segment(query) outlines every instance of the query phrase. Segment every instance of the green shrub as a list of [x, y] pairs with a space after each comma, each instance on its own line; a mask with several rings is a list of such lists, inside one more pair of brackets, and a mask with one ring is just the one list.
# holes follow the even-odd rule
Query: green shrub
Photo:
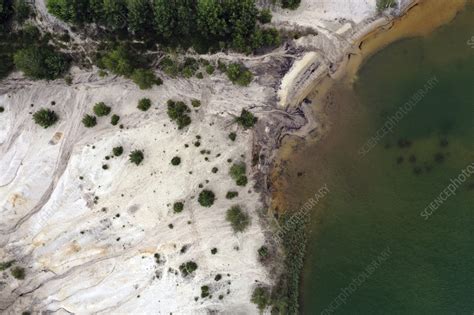
[[228, 199], [232, 199], [237, 197], [238, 196], [238, 192], [234, 191], [228, 191], [226, 195], [227, 200]]
[[396, 6], [396, 0], [377, 0], [377, 10], [380, 12], [388, 8], [391, 8]]
[[229, 173], [231, 177], [235, 180], [237, 185], [240, 186], [244, 186], [247, 184], [248, 180], [245, 174], [246, 174], [246, 167], [245, 163], [241, 162], [242, 163], [234, 163], [231, 167]]
[[196, 108], [201, 106], [201, 101], [196, 99], [192, 99], [191, 101], [191, 105]]
[[172, 158], [171, 163], [174, 166], [178, 166], [181, 162], [181, 158], [177, 156], [176, 156]]
[[227, 68], [226, 73], [229, 79], [235, 84], [241, 85], [242, 86], [246, 86], [250, 84], [250, 83], [253, 79], [253, 75], [246, 67], [242, 65], [237, 63], [232, 63], [234, 64], [230, 64]]
[[218, 252], [217, 248], [212, 248], [211, 250], [211, 254], [214, 255]]
[[120, 116], [119, 116], [115, 114], [113, 114], [111, 118], [111, 124], [115, 126], [116, 125], [117, 125], [120, 119]]
[[216, 281], [220, 281], [222, 279], [222, 275], [221, 274], [217, 274], [214, 279]]
[[259, 12], [258, 19], [262, 24], [270, 23], [272, 19], [272, 15], [270, 10], [268, 9], [263, 9]]
[[231, 141], [235, 141], [237, 136], [238, 135], [234, 132], [230, 132], [228, 136]]
[[248, 129], [253, 127], [258, 120], [258, 118], [256, 117], [250, 112], [244, 109], [243, 109], [240, 116], [236, 118], [236, 122], [245, 129]]
[[85, 114], [82, 120], [83, 125], [88, 128], [91, 128], [97, 125], [97, 120], [95, 116], [87, 114]]
[[270, 294], [268, 288], [260, 287], [258, 287], [254, 289], [251, 299], [251, 302], [257, 305], [257, 306], [260, 311], [263, 311], [267, 306], [270, 302]]
[[152, 104], [150, 99], [148, 98], [141, 98], [138, 103], [137, 108], [142, 111], [146, 111], [150, 108]]
[[248, 178], [246, 176], [242, 176], [240, 177], [236, 180], [236, 184], [239, 186], [246, 186], [248, 182]]
[[25, 278], [25, 269], [21, 267], [18, 266], [13, 268], [12, 267], [11, 272], [12, 276], [17, 279], [22, 280]]
[[240, 206], [234, 206], [227, 210], [226, 217], [226, 219], [231, 225], [235, 233], [236, 232], [241, 232], [245, 230], [250, 223], [250, 218], [247, 213], [243, 212]]
[[48, 109], [42, 108], [33, 114], [33, 118], [34, 122], [44, 128], [47, 128], [53, 125], [57, 122], [59, 118], [57, 114], [53, 111]]
[[149, 89], [154, 85], [160, 85], [163, 83], [161, 79], [157, 77], [151, 69], [137, 69], [135, 70], [134, 70], [131, 76], [132, 81], [139, 86], [140, 89]]
[[179, 266], [179, 270], [181, 271], [183, 277], [186, 277], [191, 274], [196, 270], [197, 270], [198, 266], [194, 261], [189, 261], [185, 263], [184, 263]]
[[135, 150], [130, 153], [129, 158], [130, 162], [131, 162], [138, 166], [139, 165], [141, 164], [144, 159], [144, 154], [142, 150]]
[[175, 202], [173, 205], [173, 209], [175, 213], [179, 213], [183, 211], [184, 207], [184, 203], [182, 202]]
[[111, 107], [107, 106], [104, 102], [98, 102], [100, 103], [96, 103], [93, 108], [93, 112], [99, 117], [106, 116], [111, 113]]
[[282, 8], [286, 8], [294, 10], [294, 9], [298, 8], [299, 4], [300, 4], [301, 0], [281, 0], [281, 2]]
[[67, 70], [69, 65], [65, 57], [61, 54], [56, 52], [50, 47], [44, 47], [32, 46], [27, 48], [21, 49], [16, 52], [13, 59], [15, 65], [19, 70], [23, 71], [25, 75], [33, 79], [41, 79], [52, 80], [59, 77]]
[[269, 251], [267, 247], [263, 245], [264, 246], [261, 246], [258, 250], [259, 259], [262, 261], [269, 257]]
[[209, 290], [209, 286], [205, 285], [206, 286], [201, 286], [201, 298], [204, 298], [209, 296], [210, 295]]
[[206, 68], [206, 73], [210, 75], [212, 75], [215, 71], [215, 67], [212, 65], [207, 65]]
[[211, 207], [213, 204], [215, 200], [215, 195], [212, 191], [208, 190], [203, 190], [199, 195], [198, 200], [199, 204], [204, 207]]
[[191, 111], [190, 110], [187, 105], [183, 102], [182, 101], [176, 102], [169, 100], [167, 103], [168, 108], [167, 113], [171, 120], [176, 122], [178, 126], [178, 129], [182, 129], [187, 126], [191, 123], [191, 118], [187, 114]]
[[169, 76], [174, 78], [175, 77], [179, 74], [179, 67], [177, 63], [169, 57], [165, 57], [160, 63], [160, 68]]
[[132, 74], [134, 66], [133, 64], [132, 57], [129, 53], [128, 49], [122, 45], [108, 52], [101, 58], [100, 63], [107, 69], [113, 73], [118, 75], [129, 76]]
[[113, 150], [114, 157], [115, 156], [117, 157], [122, 155], [123, 153], [123, 147], [121, 146], [117, 146], [119, 147], [114, 147]]

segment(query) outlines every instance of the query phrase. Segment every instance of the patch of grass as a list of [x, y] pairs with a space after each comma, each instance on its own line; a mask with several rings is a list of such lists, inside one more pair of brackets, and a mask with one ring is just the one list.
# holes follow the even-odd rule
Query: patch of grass
[[123, 153], [123, 147], [121, 146], [117, 146], [119, 147], [114, 147], [113, 150], [114, 157], [115, 156], [117, 157], [122, 155]]
[[85, 114], [82, 120], [83, 125], [87, 128], [91, 128], [97, 125], [97, 120], [95, 116], [87, 114]]
[[183, 277], [186, 277], [191, 274], [196, 270], [197, 270], [198, 266], [194, 261], [189, 261], [185, 263], [184, 263], [179, 266], [179, 269]]
[[59, 119], [58, 115], [53, 111], [48, 109], [42, 108], [33, 114], [33, 118], [34, 122], [44, 128], [47, 128], [55, 124]]
[[151, 100], [148, 98], [141, 98], [138, 103], [137, 108], [142, 111], [147, 111], [152, 105]]
[[104, 102], [98, 102], [100, 103], [96, 103], [93, 108], [93, 112], [94, 112], [96, 116], [100, 117], [109, 115], [111, 111], [111, 107], [107, 106]]
[[184, 207], [184, 203], [182, 202], [175, 202], [173, 206], [173, 209], [175, 213], [179, 213], [183, 211]]
[[241, 111], [241, 115], [235, 119], [236, 122], [245, 129], [248, 129], [253, 127], [258, 120], [258, 118], [256, 117], [250, 112], [244, 109]]
[[208, 190], [203, 190], [199, 195], [198, 200], [199, 204], [204, 207], [211, 207], [213, 204], [215, 200], [215, 195], [212, 191]]
[[227, 210], [226, 216], [226, 220], [230, 222], [234, 232], [241, 232], [245, 230], [250, 223], [250, 218], [248, 214], [241, 210], [240, 206], [234, 206]]
[[135, 150], [130, 153], [129, 158], [130, 162], [138, 166], [139, 165], [141, 164], [144, 159], [144, 154], [142, 150]]

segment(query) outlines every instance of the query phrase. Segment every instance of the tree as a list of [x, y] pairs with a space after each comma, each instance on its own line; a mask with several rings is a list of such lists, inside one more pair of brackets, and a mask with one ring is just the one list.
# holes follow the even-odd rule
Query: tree
[[80, 24], [84, 22], [88, 21], [89, 1], [87, 0], [47, 0], [46, 5], [49, 12], [63, 21], [75, 24]]
[[266, 308], [270, 301], [270, 294], [268, 289], [264, 287], [260, 287], [255, 288], [252, 295], [251, 300], [254, 304], [256, 304], [260, 311], [262, 311]]
[[241, 163], [234, 163], [230, 169], [229, 173], [234, 180], [235, 180], [237, 185], [240, 186], [244, 186], [247, 184], [248, 180], [245, 174], [246, 174], [246, 167], [245, 163], [241, 162]]
[[235, 119], [236, 122], [245, 129], [248, 129], [253, 127], [258, 120], [258, 118], [256, 117], [250, 112], [244, 109], [241, 111], [241, 115]]
[[212, 191], [208, 190], [203, 190], [199, 195], [198, 200], [199, 204], [204, 207], [211, 207], [213, 204], [215, 200], [215, 195]]
[[144, 159], [144, 154], [142, 150], [135, 150], [130, 153], [129, 158], [130, 162], [131, 162], [137, 165], [137, 166], [141, 164]]
[[159, 78], [155, 76], [154, 72], [150, 69], [135, 69], [131, 77], [134, 83], [138, 85], [140, 89], [150, 89], [154, 84], [158, 85], [162, 85], [162, 80]]
[[176, 26], [173, 9], [173, 6], [171, 5], [169, 0], [153, 0], [154, 23], [154, 27], [157, 32], [161, 36], [166, 39], [171, 38], [173, 34], [173, 30], [174, 30]]
[[137, 108], [142, 111], [146, 111], [150, 108], [152, 104], [151, 105], [151, 100], [148, 98], [141, 98], [138, 103]]
[[111, 107], [107, 106], [104, 102], [98, 102], [100, 103], [96, 103], [93, 108], [93, 112], [99, 117], [106, 116], [111, 113]]
[[127, 7], [126, 0], [103, 0], [103, 11], [104, 15], [103, 24], [107, 26], [110, 29], [114, 31], [127, 28]]
[[82, 120], [83, 125], [87, 128], [91, 128], [97, 125], [97, 120], [95, 116], [87, 114], [85, 114]]
[[234, 206], [227, 210], [226, 217], [226, 219], [231, 225], [235, 233], [236, 232], [243, 232], [247, 227], [250, 223], [250, 218], [248, 214], [242, 211], [242, 209], [238, 206]]
[[13, 9], [15, 16], [16, 20], [20, 23], [21, 23], [28, 18], [31, 14], [31, 9], [29, 4], [24, 0], [14, 0], [13, 5]]
[[119, 116], [115, 114], [113, 114], [111, 118], [111, 123], [113, 126], [117, 125], [120, 119], [120, 116]]
[[17, 51], [14, 55], [14, 63], [17, 68], [25, 73], [25, 75], [33, 79], [43, 79], [52, 80], [61, 76], [68, 68], [68, 63], [63, 55], [55, 52], [54, 50], [49, 47], [42, 47], [32, 46]]
[[105, 68], [116, 74], [121, 75], [128, 76], [132, 74], [133, 68], [133, 64], [132, 59], [126, 47], [121, 45], [116, 48], [110, 51], [104, 56], [101, 58], [101, 62]]
[[168, 109], [167, 111], [168, 115], [172, 121], [176, 121], [178, 125], [178, 129], [181, 129], [187, 126], [191, 123], [191, 118], [187, 115], [190, 111], [189, 107], [183, 102], [181, 101], [176, 102], [170, 99], [167, 103]]
[[128, 22], [128, 26], [131, 31], [135, 34], [142, 35], [152, 30], [152, 22], [153, 18], [151, 2], [148, 0], [127, 0]]
[[57, 114], [53, 111], [48, 109], [42, 108], [33, 114], [33, 118], [34, 122], [44, 128], [47, 128], [53, 125], [57, 122], [59, 118]]

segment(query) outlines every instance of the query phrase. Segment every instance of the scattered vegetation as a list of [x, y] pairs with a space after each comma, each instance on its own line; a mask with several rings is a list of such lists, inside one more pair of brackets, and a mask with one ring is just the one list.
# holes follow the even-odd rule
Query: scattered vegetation
[[11, 273], [13, 277], [19, 280], [23, 280], [25, 277], [25, 269], [21, 267], [17, 266], [11, 269]]
[[150, 108], [152, 104], [150, 99], [148, 98], [141, 98], [138, 103], [137, 108], [142, 111], [146, 111]]
[[256, 304], [260, 311], [262, 311], [269, 305], [270, 301], [270, 293], [268, 289], [269, 288], [262, 287], [260, 286], [255, 288], [252, 294], [251, 301], [255, 304]]
[[242, 211], [242, 209], [238, 206], [234, 206], [227, 210], [226, 216], [226, 220], [230, 222], [234, 232], [241, 232], [245, 230], [250, 223], [250, 218], [248, 214]]
[[175, 202], [173, 206], [173, 209], [175, 213], [179, 213], [183, 211], [184, 207], [184, 203], [182, 202]]
[[91, 128], [97, 125], [97, 120], [95, 116], [87, 114], [85, 114], [82, 120], [83, 125], [88, 128]]
[[248, 182], [248, 180], [246, 176], [246, 167], [245, 163], [241, 162], [239, 163], [234, 163], [231, 167], [229, 173], [231, 177], [235, 180], [237, 185], [240, 186], [246, 186]]
[[213, 204], [215, 200], [215, 195], [212, 191], [208, 190], [203, 190], [199, 195], [198, 200], [199, 204], [204, 207], [211, 207]]
[[96, 103], [93, 108], [93, 112], [99, 117], [105, 116], [109, 115], [111, 111], [111, 107], [107, 106], [104, 102], [98, 102], [100, 103]]
[[123, 147], [121, 146], [117, 146], [119, 147], [114, 147], [113, 150], [114, 157], [115, 156], [117, 157], [122, 155], [123, 153]]
[[139, 165], [141, 164], [144, 159], [144, 154], [142, 150], [135, 150], [130, 153], [129, 158], [130, 162], [138, 166]]
[[33, 119], [35, 123], [44, 128], [47, 128], [53, 125], [57, 122], [59, 118], [57, 114], [53, 111], [48, 109], [42, 108], [33, 114]]
[[189, 261], [185, 263], [184, 263], [179, 266], [179, 269], [183, 277], [186, 277], [191, 274], [196, 270], [197, 270], [198, 266], [194, 261]]
[[250, 112], [244, 109], [243, 109], [240, 116], [236, 118], [236, 122], [245, 129], [247, 129], [251, 128], [255, 125], [258, 120], [258, 118], [256, 117]]
[[178, 126], [178, 129], [182, 129], [187, 126], [191, 123], [191, 118], [187, 115], [190, 111], [189, 107], [183, 102], [181, 101], [176, 102], [172, 100], [168, 100], [167, 105], [168, 108], [167, 113], [171, 120], [176, 122]]
[[227, 68], [226, 73], [228, 77], [231, 81], [233, 83], [242, 86], [248, 86], [253, 79], [253, 74], [243, 65], [236, 63], [232, 63], [234, 64], [230, 64]]

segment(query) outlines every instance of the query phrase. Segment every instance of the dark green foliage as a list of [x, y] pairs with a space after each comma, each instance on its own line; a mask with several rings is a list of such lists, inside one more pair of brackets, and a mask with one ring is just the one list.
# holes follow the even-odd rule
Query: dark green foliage
[[101, 59], [101, 63], [104, 67], [110, 71], [115, 74], [126, 76], [130, 76], [133, 71], [133, 64], [132, 57], [129, 53], [128, 48], [122, 45], [106, 53]]
[[142, 150], [135, 150], [130, 153], [129, 158], [130, 162], [133, 163], [138, 166], [139, 165], [141, 164], [144, 159], [144, 154]]
[[184, 203], [182, 202], [175, 202], [173, 206], [173, 209], [175, 213], [179, 213], [183, 211], [184, 207]]
[[288, 8], [293, 10], [297, 8], [298, 8], [299, 4], [300, 4], [301, 0], [281, 0], [282, 9], [283, 8]]
[[206, 73], [210, 75], [212, 75], [214, 73], [215, 69], [216, 68], [212, 65], [207, 65], [206, 68]]
[[201, 298], [204, 298], [209, 296], [210, 295], [209, 290], [209, 286], [205, 285], [206, 286], [202, 286], [201, 289]]
[[191, 105], [196, 108], [201, 106], [201, 101], [196, 99], [192, 99], [191, 101]]
[[228, 199], [232, 199], [238, 196], [238, 192], [234, 191], [228, 191], [226, 195], [227, 200]]
[[146, 111], [150, 108], [152, 104], [151, 105], [151, 100], [148, 98], [141, 98], [138, 103], [137, 108], [142, 111]]
[[204, 207], [211, 207], [213, 204], [215, 200], [215, 195], [212, 191], [208, 190], [203, 190], [199, 195], [198, 200], [199, 204]]
[[181, 129], [187, 126], [191, 123], [191, 118], [187, 115], [190, 111], [189, 107], [183, 102], [181, 101], [176, 102], [172, 100], [168, 100], [167, 105], [168, 108], [167, 113], [171, 120], [176, 122], [178, 126], [178, 129]]
[[250, 112], [244, 109], [243, 109], [240, 116], [236, 118], [236, 122], [245, 129], [248, 129], [253, 127], [258, 120], [258, 118], [256, 117]]
[[230, 64], [227, 68], [226, 73], [229, 79], [235, 84], [237, 84], [241, 86], [246, 86], [250, 84], [250, 83], [253, 79], [253, 75], [246, 67], [242, 65], [237, 63], [232, 63], [234, 64]]
[[64, 21], [75, 24], [79, 24], [84, 22], [88, 20], [88, 12], [89, 0], [47, 0], [46, 5], [49, 12]]
[[137, 69], [132, 72], [131, 79], [132, 79], [134, 83], [138, 85], [140, 89], [149, 89], [154, 85], [160, 85], [163, 83], [161, 79], [157, 77], [151, 69]]
[[20, 23], [21, 23], [25, 20], [30, 17], [31, 13], [31, 9], [30, 5], [25, 1], [27, 0], [14, 0], [13, 3], [13, 8], [15, 19]]
[[128, 22], [128, 26], [131, 32], [137, 35], [141, 36], [150, 32], [153, 28], [153, 21], [152, 2], [148, 0], [127, 0]]
[[111, 113], [111, 107], [107, 106], [104, 102], [98, 102], [100, 103], [96, 103], [93, 108], [93, 112], [99, 117], [106, 116]]
[[181, 162], [181, 158], [177, 156], [176, 156], [172, 158], [171, 163], [174, 166], [176, 166], [180, 164]]
[[27, 48], [21, 49], [15, 53], [13, 58], [15, 66], [20, 70], [23, 71], [25, 75], [33, 79], [43, 79], [52, 80], [59, 77], [67, 70], [69, 65], [66, 59], [63, 55], [56, 52], [51, 48], [46, 46], [40, 47], [36, 46], [32, 46]]
[[242, 209], [238, 206], [234, 206], [227, 210], [226, 217], [226, 219], [231, 225], [235, 233], [240, 232], [241, 232], [245, 230], [250, 223], [250, 218], [248, 214], [242, 211]]
[[85, 114], [82, 120], [83, 125], [88, 128], [91, 128], [97, 125], [97, 120], [95, 116], [87, 114]]
[[102, 13], [103, 13], [102, 17], [96, 17], [99, 23], [101, 23], [111, 30], [115, 31], [123, 29], [126, 29], [127, 25], [127, 9], [126, 0], [103, 0]]
[[217, 274], [214, 279], [216, 281], [220, 281], [222, 279], [222, 275], [221, 274]]
[[270, 294], [268, 288], [260, 287], [256, 287], [258, 288], [255, 288], [252, 295], [251, 300], [254, 304], [256, 304], [260, 311], [263, 311], [267, 306], [270, 302]]
[[57, 122], [59, 118], [57, 114], [53, 111], [48, 109], [42, 108], [33, 114], [33, 118], [34, 122], [44, 128], [47, 128], [53, 125]]
[[262, 246], [258, 249], [258, 253], [260, 261], [262, 261], [269, 257], [269, 251], [267, 247], [263, 245], [264, 246]]
[[396, 6], [396, 0], [377, 0], [377, 9], [379, 12], [384, 10], [388, 8], [391, 8]]
[[214, 255], [218, 252], [217, 248], [212, 248], [211, 250], [211, 254]]
[[186, 277], [191, 274], [196, 270], [197, 270], [198, 266], [195, 262], [191, 261], [187, 261], [189, 262], [184, 263], [179, 266], [179, 270], [181, 271], [183, 277]]
[[235, 180], [237, 185], [240, 186], [244, 186], [247, 184], [248, 180], [246, 176], [246, 167], [245, 163], [241, 162], [242, 163], [236, 163], [231, 166], [229, 173], [231, 177]]
[[114, 157], [115, 156], [117, 157], [122, 155], [123, 153], [123, 147], [121, 146], [117, 146], [119, 147], [114, 147], [113, 150]]
[[237, 136], [238, 135], [234, 132], [231, 132], [228, 136], [231, 141], [235, 141]]
[[260, 11], [258, 17], [259, 22], [263, 24], [270, 23], [272, 19], [272, 15], [270, 10], [268, 9], [264, 9]]
[[120, 116], [119, 116], [115, 114], [113, 116], [112, 114], [111, 120], [111, 124], [115, 126], [116, 125], [117, 125], [120, 119]]
[[23, 280], [25, 277], [25, 269], [21, 267], [18, 266], [11, 269], [11, 273], [13, 277], [19, 280]]

